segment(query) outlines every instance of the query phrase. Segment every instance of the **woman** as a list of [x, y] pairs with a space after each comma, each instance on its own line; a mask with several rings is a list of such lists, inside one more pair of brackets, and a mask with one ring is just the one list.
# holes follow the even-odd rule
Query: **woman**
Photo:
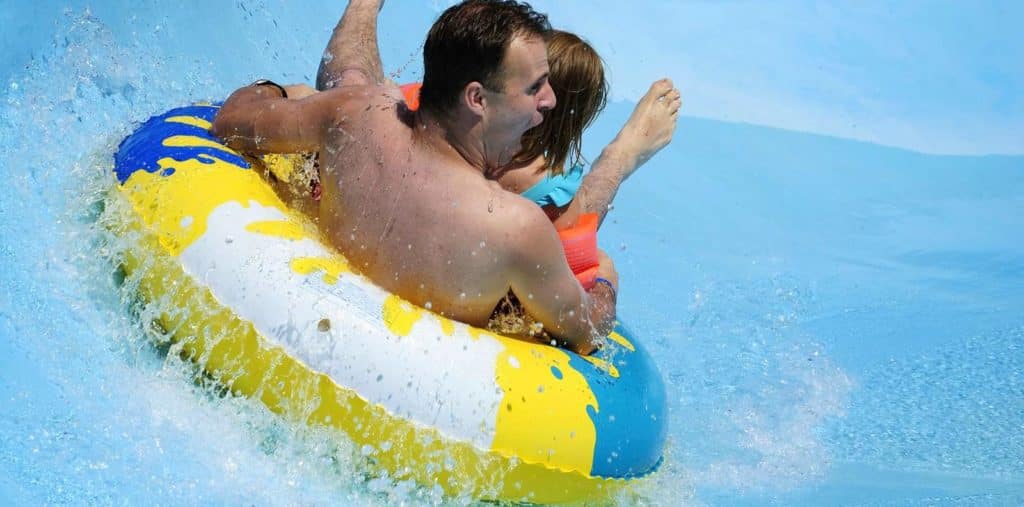
[[523, 138], [523, 149], [514, 159], [511, 167], [498, 176], [498, 181], [505, 190], [519, 193], [541, 206], [559, 229], [573, 226], [585, 213], [597, 213], [597, 224], [602, 222], [621, 183], [646, 161], [670, 141], [674, 131], [679, 108], [679, 94], [667, 79], [656, 82], [638, 104], [619, 136], [644, 132], [647, 144], [634, 164], [615, 165], [618, 171], [591, 172], [585, 175], [581, 150], [583, 132], [596, 118], [606, 105], [608, 87], [601, 58], [589, 44], [574, 34], [556, 30], [548, 44], [549, 80], [557, 99], [556, 107], [545, 115], [544, 122], [527, 132]]

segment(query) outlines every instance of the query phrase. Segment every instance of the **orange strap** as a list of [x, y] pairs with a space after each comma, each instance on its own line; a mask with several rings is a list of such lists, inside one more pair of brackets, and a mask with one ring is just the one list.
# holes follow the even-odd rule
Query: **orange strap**
[[411, 111], [416, 111], [419, 107], [420, 103], [419, 98], [420, 90], [422, 86], [422, 83], [415, 82], [406, 84], [400, 86], [401, 91], [405, 99], [407, 107]]
[[595, 212], [581, 215], [575, 226], [558, 231], [568, 263], [584, 289], [588, 290], [594, 286], [599, 263], [596, 238], [598, 223], [598, 216]]

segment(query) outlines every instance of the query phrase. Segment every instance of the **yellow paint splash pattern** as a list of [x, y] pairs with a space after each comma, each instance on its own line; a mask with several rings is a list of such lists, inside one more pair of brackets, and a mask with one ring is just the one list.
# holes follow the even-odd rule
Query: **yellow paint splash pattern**
[[351, 272], [347, 261], [339, 256], [335, 258], [313, 257], [301, 257], [293, 259], [290, 263], [291, 269], [295, 272], [302, 275], [308, 275], [314, 272], [320, 271], [324, 273], [323, 280], [326, 284], [333, 285], [337, 283], [341, 274]]
[[608, 336], [609, 339], [619, 344], [627, 349], [631, 352], [635, 352], [636, 350], [635, 346], [624, 337], [616, 331], [612, 331]]
[[390, 330], [398, 336], [408, 336], [411, 331], [414, 324], [421, 319], [426, 310], [412, 304], [393, 294], [386, 298], [382, 310], [384, 323]]
[[201, 118], [193, 116], [173, 116], [165, 119], [164, 122], [179, 123], [194, 126], [208, 131], [212, 126], [211, 122]]
[[[411, 331], [413, 325], [426, 315], [435, 319], [439, 326], [444, 336], [453, 336], [456, 325], [454, 321], [406, 301], [395, 295], [390, 295], [385, 301], [382, 310], [383, 320], [391, 331], [400, 336], [407, 336]], [[471, 326], [465, 326], [468, 332], [475, 341], [482, 334], [487, 332]]]
[[504, 393], [496, 422], [496, 434], [491, 448], [506, 455], [514, 454], [528, 463], [540, 464], [564, 470], [568, 467], [589, 475], [591, 469], [597, 435], [595, 427], [587, 412], [588, 404], [598, 410], [598, 401], [583, 375], [570, 366], [570, 359], [567, 353], [559, 349], [517, 340], [504, 339], [505, 350], [498, 355], [496, 367], [497, 383]]
[[455, 326], [454, 322], [450, 319], [440, 316], [436, 316], [440, 324], [441, 329], [445, 336], [451, 336], [454, 332]]
[[166, 147], [201, 147], [214, 149], [237, 155], [239, 154], [231, 149], [216, 141], [211, 140], [196, 136], [182, 135], [174, 135], [163, 140], [162, 144]]
[[[136, 211], [147, 226], [153, 229], [159, 239], [160, 244], [174, 256], [178, 255], [206, 232], [208, 216], [218, 207], [229, 202], [236, 202], [247, 207], [253, 202], [269, 207], [276, 207], [284, 212], [286, 208], [270, 187], [265, 184], [255, 172], [213, 157], [206, 157], [213, 163], [204, 163], [194, 159], [178, 161], [168, 157], [158, 160], [160, 170], [153, 173], [142, 171], [135, 171], [122, 187]], [[166, 176], [161, 175], [173, 170], [173, 174]]]
[[309, 236], [304, 229], [301, 224], [290, 220], [270, 220], [253, 222], [246, 226], [246, 231], [290, 240], [299, 240], [308, 238]]
[[596, 366], [600, 370], [607, 373], [614, 378], [619, 378], [620, 374], [618, 370], [614, 365], [607, 361], [602, 359], [590, 356], [580, 356], [585, 360]]
[[299, 154], [265, 154], [262, 158], [266, 167], [279, 180], [285, 183], [290, 183], [293, 176], [298, 172], [297, 167], [302, 167], [303, 162], [303, 156]]
[[468, 333], [473, 340], [479, 340], [481, 336], [487, 336], [495, 339], [499, 339], [499, 336], [486, 330], [476, 327], [470, 326], [466, 329]]

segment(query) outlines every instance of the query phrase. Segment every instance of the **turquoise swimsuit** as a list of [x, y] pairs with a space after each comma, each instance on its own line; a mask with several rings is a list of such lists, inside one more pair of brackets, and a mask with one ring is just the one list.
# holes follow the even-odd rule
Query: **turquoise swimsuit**
[[562, 174], [554, 176], [548, 174], [536, 184], [522, 193], [521, 195], [533, 201], [542, 207], [552, 205], [559, 207], [565, 206], [573, 199], [581, 184], [584, 174], [584, 165], [578, 164]]

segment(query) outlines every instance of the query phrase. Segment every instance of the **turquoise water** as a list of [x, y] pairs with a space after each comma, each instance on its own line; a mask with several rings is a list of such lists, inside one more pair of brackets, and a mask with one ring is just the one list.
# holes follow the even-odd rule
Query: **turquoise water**
[[[623, 282], [620, 312], [656, 354], [669, 389], [671, 428], [665, 468], [630, 501], [658, 505], [1018, 505], [1024, 503], [1024, 170], [1024, 156], [941, 156], [812, 134], [686, 116], [674, 142], [626, 183], [600, 241], [616, 259]], [[435, 490], [362, 473], [357, 450], [329, 435], [285, 424], [248, 400], [226, 399], [192, 383], [189, 368], [156, 352], [115, 288], [116, 272], [104, 258], [109, 240], [94, 224], [97, 203], [110, 184], [111, 155], [120, 139], [147, 116], [186, 102], [217, 98], [258, 77], [309, 82], [341, 6], [241, 1], [165, 12], [156, 1], [14, 3], [0, 1], [0, 170], [9, 186], [0, 201], [0, 497], [12, 504], [429, 504], [445, 501]], [[392, 3], [380, 23], [385, 64], [401, 81], [418, 78], [418, 42], [443, 2]], [[635, 96], [620, 92], [587, 138], [587, 152], [597, 154], [629, 114]], [[634, 73], [660, 77], [658, 54], [636, 61]]]

